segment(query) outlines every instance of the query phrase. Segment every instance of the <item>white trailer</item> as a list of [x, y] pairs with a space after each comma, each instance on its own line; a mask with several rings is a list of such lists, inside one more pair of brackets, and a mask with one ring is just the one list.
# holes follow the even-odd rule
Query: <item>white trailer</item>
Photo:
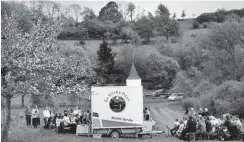
[[142, 86], [108, 86], [104, 87], [92, 87], [91, 104], [92, 124], [91, 129], [93, 134], [98, 134], [109, 135], [114, 138], [118, 137], [122, 134], [133, 134], [138, 135], [138, 133], [142, 132], [143, 122], [143, 90]]

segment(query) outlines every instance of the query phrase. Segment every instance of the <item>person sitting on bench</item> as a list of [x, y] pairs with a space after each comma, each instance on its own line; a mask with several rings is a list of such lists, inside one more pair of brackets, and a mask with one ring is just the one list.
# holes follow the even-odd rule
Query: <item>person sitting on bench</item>
[[44, 127], [46, 129], [54, 129], [55, 127], [55, 122], [56, 124], [55, 119], [55, 118], [54, 114], [50, 114], [52, 115], [48, 118], [47, 123]]
[[181, 140], [185, 140], [185, 137], [187, 133], [195, 133], [196, 131], [196, 127], [197, 123], [196, 122], [191, 115], [190, 117], [189, 115], [189, 121], [188, 119], [187, 123], [185, 131], [184, 129], [180, 137]]
[[196, 132], [196, 126], [197, 124], [195, 120], [194, 120], [192, 116], [189, 116], [189, 120], [187, 122], [187, 128], [186, 126], [187, 132]]
[[176, 134], [176, 132], [179, 128], [180, 124], [178, 120], [177, 118], [174, 124], [174, 128], [170, 129], [171, 134], [172, 136]]
[[69, 116], [68, 118], [68, 114], [64, 114], [63, 121], [64, 127], [71, 127], [71, 132], [74, 133], [76, 132], [76, 124], [75, 124], [71, 122]]
[[232, 124], [231, 120], [231, 116], [229, 115], [226, 116], [226, 121], [224, 122], [224, 126], [226, 126], [228, 130], [229, 131], [231, 136], [231, 140], [236, 140], [237, 138], [237, 134], [238, 132], [237, 127]]
[[180, 137], [181, 135], [181, 134], [185, 128], [185, 124], [181, 119], [180, 124], [178, 130], [176, 132], [176, 137]]

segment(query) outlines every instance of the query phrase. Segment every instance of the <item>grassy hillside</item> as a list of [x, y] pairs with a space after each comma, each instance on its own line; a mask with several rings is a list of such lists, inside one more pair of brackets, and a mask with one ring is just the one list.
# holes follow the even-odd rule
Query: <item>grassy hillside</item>
[[[194, 44], [195, 40], [208, 32], [208, 29], [192, 29], [192, 25], [191, 24], [193, 20], [194, 19], [186, 19], [183, 21], [179, 21], [181, 30], [183, 33], [182, 39], [175, 43], [168, 43], [173, 49], [175, 51], [189, 44]], [[163, 44], [164, 44], [164, 38], [162, 37], [155, 37], [153, 38], [152, 39], [153, 43], [148, 45], [142, 45], [140, 44], [135, 46], [135, 57], [139, 56], [144, 58], [147, 59], [150, 54], [154, 52], [158, 52], [156, 48]], [[97, 60], [97, 53], [96, 53], [99, 47], [99, 44], [102, 43], [102, 40], [87, 40], [89, 41], [85, 41], [88, 55], [92, 63], [92, 64], [96, 64]], [[125, 58], [124, 55], [125, 54], [123, 50], [125, 48], [131, 48], [130, 44], [120, 44], [121, 41], [117, 41], [117, 45], [111, 45], [113, 51], [117, 54], [115, 60], [119, 66], [119, 61], [124, 60], [129, 60], [132, 58]], [[76, 45], [81, 48], [83, 47], [77, 43], [80, 41], [74, 40], [60, 40], [57, 42], [59, 42], [62, 48], [68, 48], [72, 50], [71, 48], [75, 45]], [[56, 102], [60, 104], [65, 104], [62, 102], [66, 102], [67, 105], [70, 105], [69, 98], [68, 100], [66, 96], [59, 96], [59, 98], [55, 99]], [[12, 106], [15, 107], [21, 106], [21, 96], [18, 97], [13, 99], [12, 102]], [[29, 96], [25, 97], [25, 105], [30, 105], [29, 100], [30, 102]], [[149, 92], [145, 89], [146, 94], [150, 94], [151, 92], [150, 90]], [[196, 35], [196, 37], [192, 37], [192, 35]]]
[[177, 21], [179, 22], [181, 31], [184, 31], [182, 32], [189, 30], [193, 29], [192, 28], [192, 22], [196, 19], [184, 19], [184, 21]]

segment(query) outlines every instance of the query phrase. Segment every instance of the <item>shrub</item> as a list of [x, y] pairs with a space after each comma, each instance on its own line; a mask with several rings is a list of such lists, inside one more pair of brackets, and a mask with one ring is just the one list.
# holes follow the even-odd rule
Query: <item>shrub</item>
[[191, 37], [197, 37], [197, 34], [193, 34], [192, 32]]
[[178, 39], [176, 38], [171, 38], [171, 43], [177, 43]]
[[183, 107], [184, 109], [192, 107], [194, 108], [198, 108], [199, 106], [199, 101], [195, 98], [186, 98], [188, 99], [184, 99], [182, 102]]
[[36, 105], [40, 107], [51, 106], [53, 106], [54, 102], [53, 104], [53, 97], [48, 94], [39, 95], [33, 94], [32, 94], [30, 98], [31, 100], [30, 99], [31, 104]]
[[171, 44], [164, 43], [160, 43], [159, 48], [158, 46], [158, 50], [160, 53], [161, 54], [165, 56], [172, 57], [174, 53], [173, 54], [173, 50], [171, 46], [169, 45]]
[[215, 14], [213, 13], [204, 13], [202, 14], [195, 19], [200, 23], [209, 22], [213, 22], [217, 21], [217, 18]]
[[215, 106], [214, 106], [216, 110], [216, 115], [220, 115], [219, 116], [226, 113], [231, 113], [230, 110], [230, 102], [225, 100], [216, 100], [215, 102]]
[[111, 38], [113, 42], [114, 45], [116, 45], [118, 39], [120, 38], [119, 35], [113, 34], [112, 34]]
[[192, 96], [196, 97], [203, 96], [204, 96], [202, 99], [206, 99], [207, 98], [203, 98], [210, 93], [209, 92], [215, 87], [215, 85], [211, 83], [207, 80], [203, 80], [199, 83], [198, 83], [196, 87], [194, 87], [192, 94]]
[[[221, 84], [221, 85], [217, 87], [215, 92], [214, 92], [216, 96], [215, 96], [217, 100], [221, 102], [221, 101], [227, 103], [225, 104], [229, 104], [227, 108], [224, 107], [226, 106], [221, 106], [225, 108], [222, 108], [227, 110], [225, 111], [229, 111], [228, 112], [240, 115], [244, 115], [244, 111], [243, 107], [244, 101], [244, 84], [243, 82], [233, 81], [228, 81]], [[218, 108], [215, 109], [220, 109], [219, 106], [221, 103], [214, 105]]]
[[193, 90], [191, 89], [193, 88], [191, 83], [190, 82], [189, 78], [188, 80], [186, 74], [186, 73], [182, 71], [182, 72], [177, 73], [176, 79], [175, 79], [174, 83], [173, 87], [174, 86], [171, 90], [171, 92], [181, 92], [185, 94], [185, 96], [189, 97], [192, 93]]
[[80, 29], [75, 27], [67, 27], [69, 28], [64, 28], [60, 33], [58, 37], [58, 39], [63, 40], [71, 39], [72, 40], [76, 40], [74, 39], [78, 40], [82, 37], [82, 33]]
[[125, 41], [123, 42], [128, 43], [128, 40], [132, 39], [134, 35], [135, 36], [137, 36], [133, 34], [135, 34], [132, 28], [130, 27], [123, 27], [120, 33], [120, 36], [122, 40], [122, 42]]
[[131, 43], [136, 44], [138, 44], [140, 40], [140, 37], [137, 33], [133, 32], [132, 36]]
[[85, 41], [82, 39], [84, 38], [80, 39], [79, 44], [80, 46], [81, 44], [83, 49], [84, 48], [85, 50], [85, 45], [86, 45]]
[[173, 58], [161, 55], [158, 51], [154, 51], [156, 52], [151, 53], [148, 58], [146, 58], [142, 55], [137, 58], [135, 66], [137, 67], [138, 73], [142, 79], [146, 80], [150, 80], [150, 83], [153, 83], [154, 86], [158, 85], [162, 85], [163, 87], [161, 88], [166, 88], [168, 89], [172, 87], [173, 79], [175, 78], [176, 74], [176, 72], [178, 72], [180, 67], [176, 60], [173, 59]]
[[195, 29], [198, 29], [200, 25], [201, 24], [197, 21], [195, 21], [192, 23], [192, 27]]
[[203, 25], [203, 28], [207, 28], [208, 26], [205, 22]]

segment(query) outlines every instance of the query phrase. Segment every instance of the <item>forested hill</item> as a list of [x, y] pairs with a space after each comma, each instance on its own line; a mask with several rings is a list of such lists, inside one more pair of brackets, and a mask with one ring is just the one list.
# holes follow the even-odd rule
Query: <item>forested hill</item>
[[244, 15], [244, 8], [240, 9], [236, 9], [230, 10], [228, 11], [223, 9], [219, 9], [215, 12], [209, 13], [204, 13], [197, 17], [196, 20], [201, 24], [205, 22], [217, 22], [222, 23], [224, 22], [226, 18], [224, 17], [231, 15], [240, 16], [238, 17], [243, 17]]

